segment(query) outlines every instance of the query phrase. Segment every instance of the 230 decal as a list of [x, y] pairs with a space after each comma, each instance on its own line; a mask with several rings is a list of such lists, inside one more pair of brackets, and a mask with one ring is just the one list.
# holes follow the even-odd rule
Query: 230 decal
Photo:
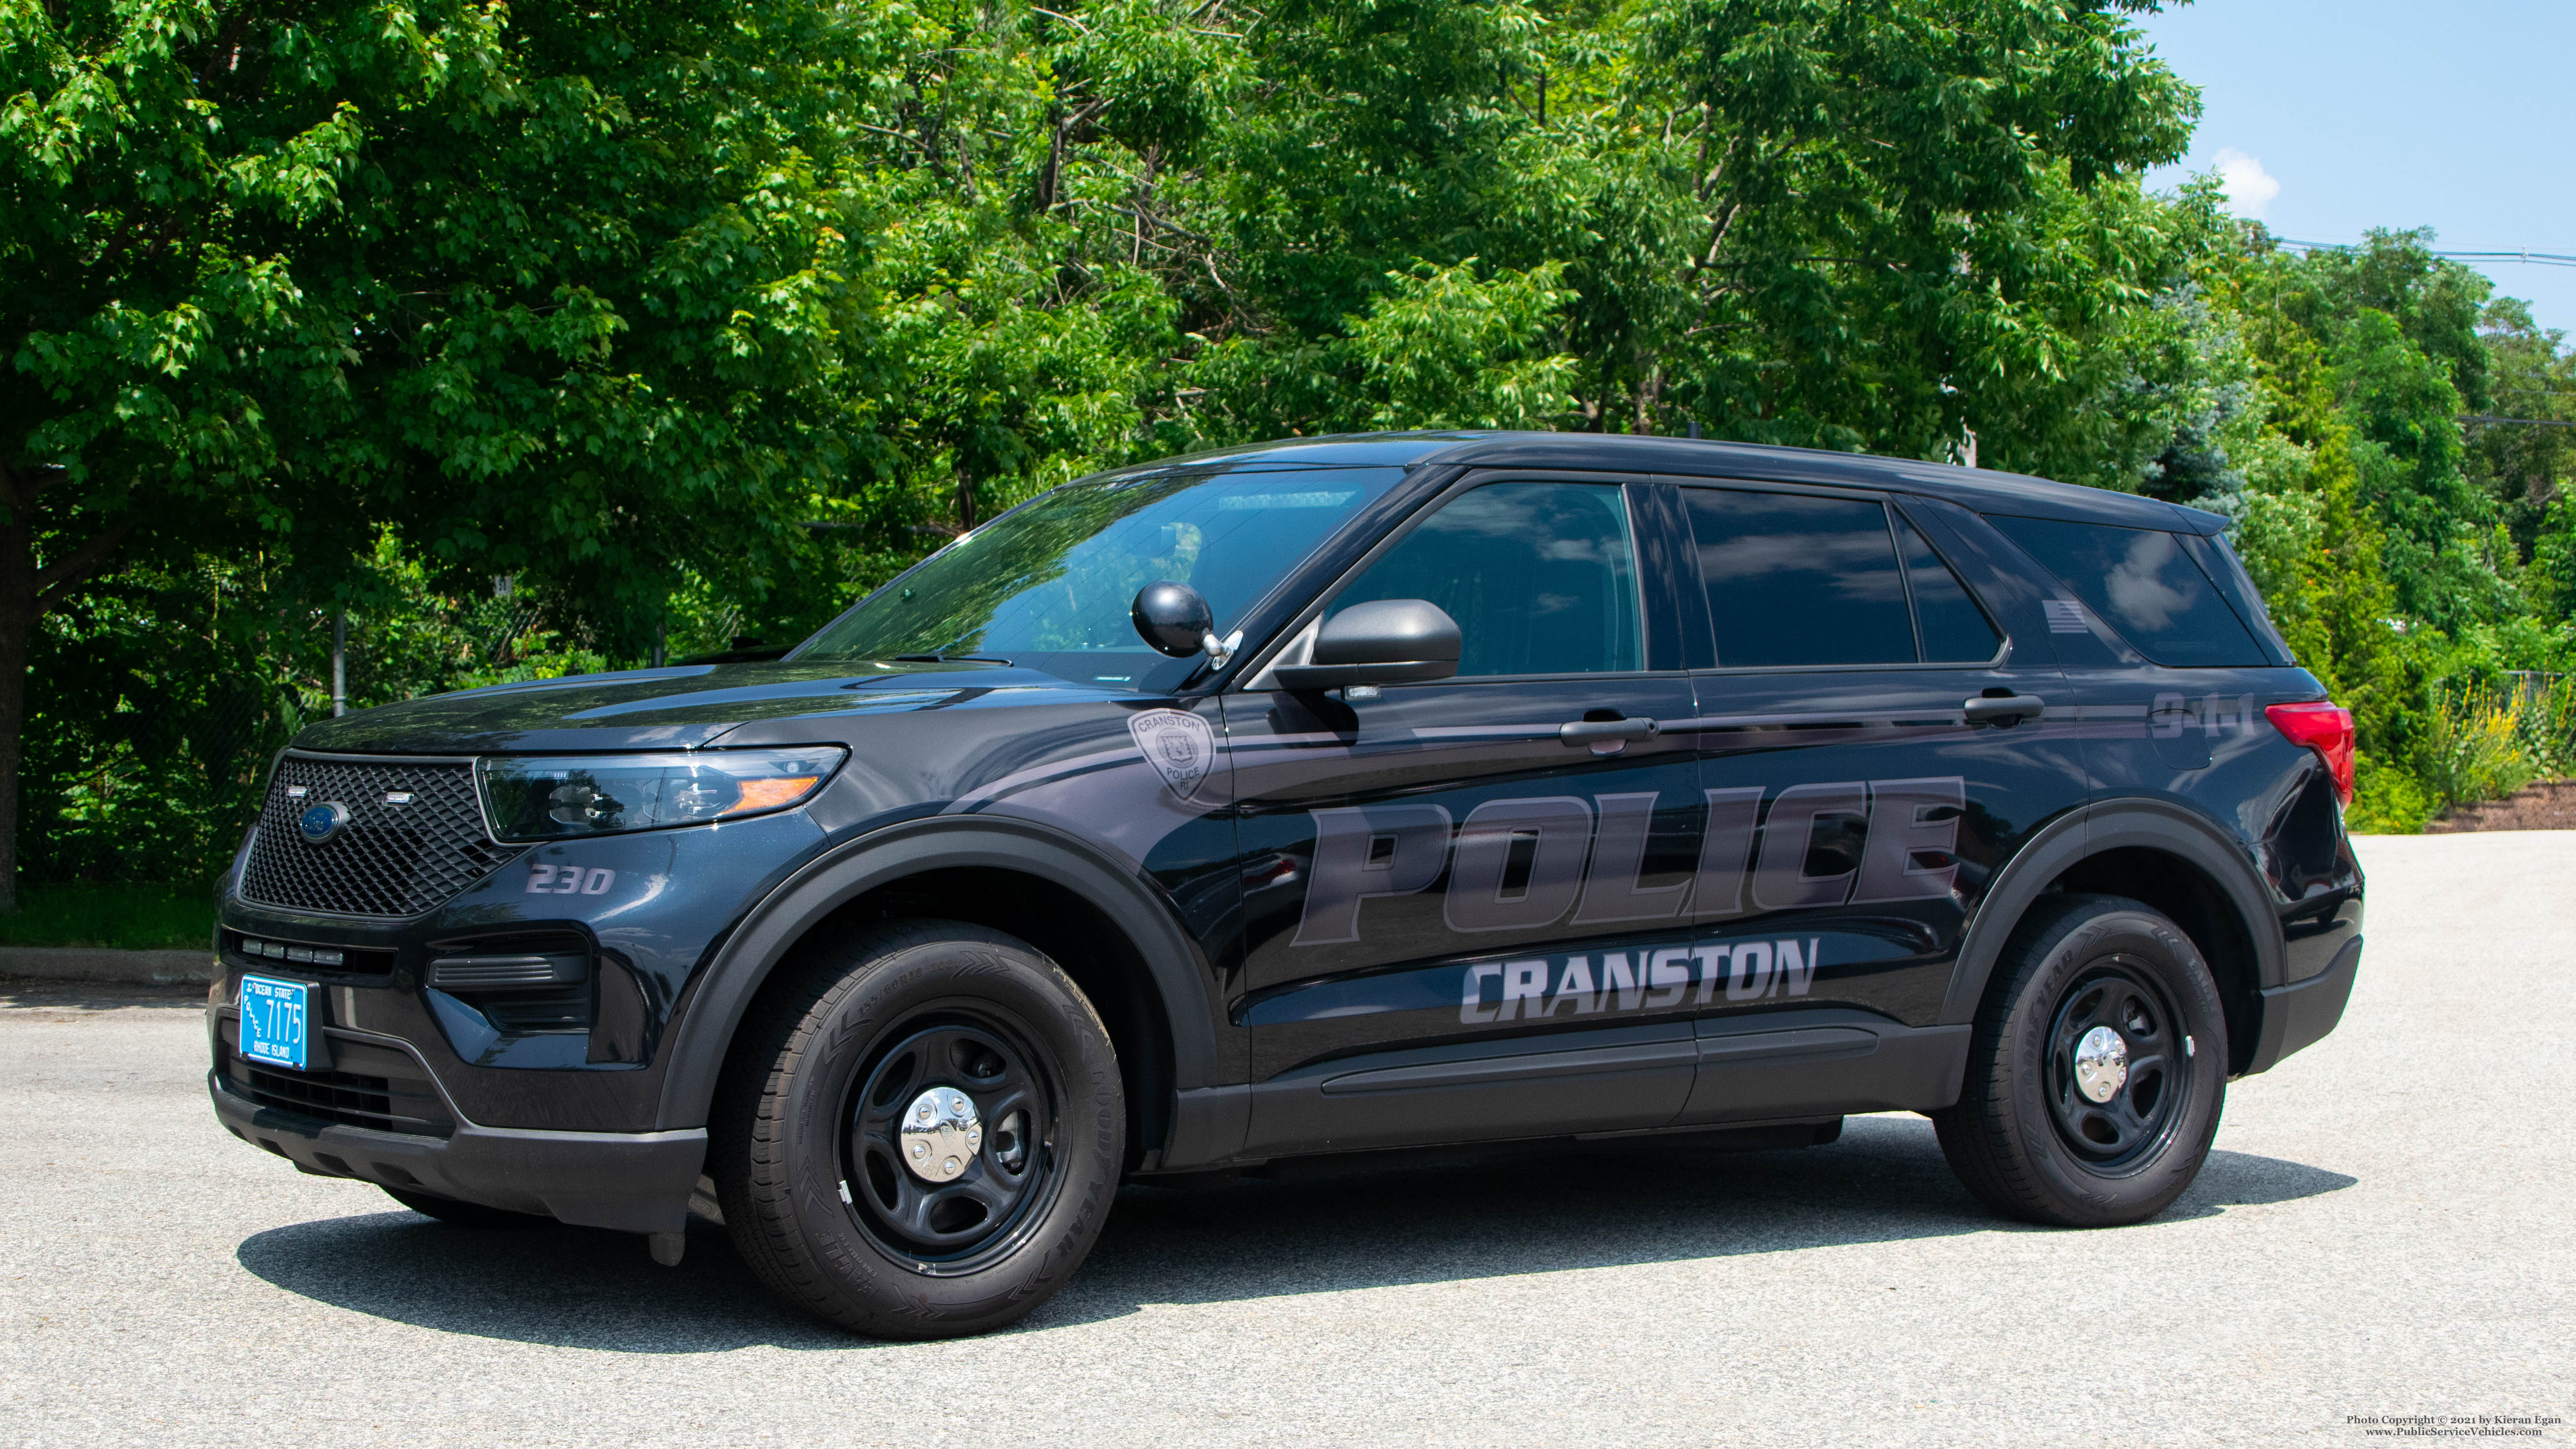
[[614, 885], [617, 875], [614, 869], [597, 867], [585, 869], [576, 865], [560, 865], [540, 863], [532, 866], [525, 892], [535, 894], [578, 894], [594, 896], [605, 894]]

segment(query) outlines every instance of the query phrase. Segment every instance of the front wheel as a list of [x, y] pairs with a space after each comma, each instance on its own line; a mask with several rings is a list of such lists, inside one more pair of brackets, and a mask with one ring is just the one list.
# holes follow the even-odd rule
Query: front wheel
[[1054, 963], [1021, 941], [970, 924], [930, 921], [858, 929], [809, 953], [798, 976], [745, 1029], [719, 1091], [709, 1163], [729, 1231], [746, 1261], [778, 1296], [826, 1320], [879, 1338], [937, 1338], [982, 1332], [1022, 1318], [1060, 1288], [1096, 1240], [1117, 1184], [1124, 1153], [1125, 1105], [1114, 1049], [1092, 1005]]
[[1944, 1154], [1961, 1181], [1989, 1207], [2024, 1220], [2062, 1226], [2115, 1226], [2144, 1221], [2170, 1205], [2198, 1174], [2220, 1122], [2229, 1049], [2223, 1007], [2208, 969], [2194, 944], [2171, 920], [2137, 901], [2105, 895], [2073, 894], [2046, 898], [2015, 931], [1976, 1022], [1962, 1098], [1933, 1117]]

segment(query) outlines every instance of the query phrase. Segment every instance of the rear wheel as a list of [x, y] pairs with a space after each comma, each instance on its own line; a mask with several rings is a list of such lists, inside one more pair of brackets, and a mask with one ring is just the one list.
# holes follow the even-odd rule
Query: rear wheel
[[2210, 973], [2195, 946], [2172, 921], [2137, 901], [2105, 895], [2065, 895], [2046, 899], [2026, 918], [2001, 960], [1973, 1034], [1968, 1074], [1960, 1102], [1933, 1116], [1945, 1155], [1964, 1184], [1990, 1207], [2025, 1220], [2064, 1226], [2110, 1226], [2140, 1222], [2163, 1210], [2188, 1186], [2204, 1161], [2221, 1116], [2228, 1049], [2223, 1008]]
[[914, 922], [857, 930], [814, 951], [797, 981], [746, 1027], [719, 1093], [710, 1160], [728, 1230], [751, 1268], [782, 1298], [826, 1320], [876, 1337], [933, 1338], [987, 1331], [1023, 1317], [1061, 1287], [1095, 1240], [1119, 1180], [1126, 1109], [1109, 1036], [1081, 991], [1046, 957], [1013, 937], [957, 922]]

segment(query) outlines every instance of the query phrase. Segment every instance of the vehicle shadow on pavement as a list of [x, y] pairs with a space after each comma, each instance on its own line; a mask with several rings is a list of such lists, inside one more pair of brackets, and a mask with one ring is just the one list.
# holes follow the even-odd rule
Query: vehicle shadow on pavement
[[[2003, 1219], [1975, 1200], [1948, 1170], [1928, 1120], [1910, 1115], [1849, 1118], [1843, 1138], [1831, 1146], [1789, 1151], [1735, 1152], [1646, 1138], [1555, 1149], [1448, 1169], [1387, 1169], [1299, 1181], [1246, 1180], [1212, 1189], [1129, 1188], [1078, 1278], [1026, 1325], [1037, 1330], [1130, 1311], [1143, 1304], [1197, 1303], [1779, 1252], [1979, 1233], [2057, 1231]], [[2284, 1202], [2351, 1187], [2354, 1177], [2266, 1157], [2215, 1149], [2191, 1189], [2147, 1228], [2214, 1216], [2231, 1207]]]
[[840, 1349], [869, 1345], [779, 1306], [734, 1254], [721, 1226], [693, 1219], [684, 1262], [671, 1269], [653, 1263], [639, 1235], [545, 1224], [513, 1229], [475, 1229], [440, 1223], [398, 1208], [388, 1212], [313, 1221], [262, 1231], [241, 1242], [235, 1258], [250, 1273], [290, 1292], [349, 1310], [440, 1331], [532, 1343], [638, 1353], [698, 1353], [759, 1345]]
[[[1512, 1154], [1443, 1168], [1389, 1164], [1124, 1190], [1097, 1246], [1070, 1286], [1015, 1332], [1035, 1332], [1118, 1318], [1150, 1304], [1194, 1304], [1995, 1232], [2048, 1232], [1996, 1217], [1950, 1176], [1926, 1120], [1893, 1116], [1852, 1119], [1839, 1144], [1801, 1151], [1727, 1152], [1671, 1139], [1638, 1139]], [[450, 1227], [399, 1211], [297, 1224], [252, 1235], [236, 1253], [242, 1267], [280, 1288], [342, 1308], [446, 1332], [607, 1351], [688, 1353], [761, 1345], [842, 1350], [873, 1346], [778, 1307], [732, 1253], [719, 1226], [693, 1221], [687, 1259], [675, 1270], [653, 1266], [634, 1235], [551, 1227], [489, 1232]], [[2274, 1158], [2217, 1150], [2183, 1199], [2143, 1230], [2341, 1190], [2355, 1178]]]

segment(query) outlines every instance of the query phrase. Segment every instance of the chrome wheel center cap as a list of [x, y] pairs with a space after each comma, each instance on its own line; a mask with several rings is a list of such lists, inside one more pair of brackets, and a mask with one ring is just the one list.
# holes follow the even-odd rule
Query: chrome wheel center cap
[[2123, 1087], [2128, 1071], [2128, 1054], [2125, 1039], [2109, 1026], [2095, 1026], [2083, 1035], [2076, 1047], [2073, 1068], [2077, 1087], [2085, 1098], [2097, 1104], [2109, 1101]]
[[905, 1167], [924, 1182], [945, 1183], [960, 1177], [980, 1149], [985, 1130], [971, 1098], [950, 1087], [933, 1087], [920, 1094], [906, 1110], [900, 1132]]

